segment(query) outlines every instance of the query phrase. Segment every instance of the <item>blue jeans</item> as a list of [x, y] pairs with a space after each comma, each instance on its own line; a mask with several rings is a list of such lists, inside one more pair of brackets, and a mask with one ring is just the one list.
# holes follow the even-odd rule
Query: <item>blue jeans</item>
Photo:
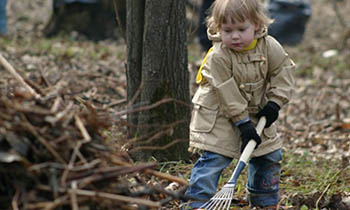
[[[251, 206], [258, 206], [262, 207], [267, 206], [277, 205], [279, 200], [279, 194], [278, 196], [281, 166], [280, 162], [282, 159], [282, 151], [280, 149], [263, 156], [253, 158], [249, 161], [248, 168], [248, 181], [247, 185], [248, 193], [247, 198]], [[212, 152], [205, 151], [195, 164], [192, 170], [189, 186], [185, 194], [193, 200], [188, 206], [182, 209], [198, 208], [201, 206], [208, 200], [215, 195], [217, 188], [219, 178], [223, 170], [231, 163], [232, 159]]]
[[7, 33], [7, 14], [6, 10], [7, 0], [0, 0], [0, 35], [6, 35]]

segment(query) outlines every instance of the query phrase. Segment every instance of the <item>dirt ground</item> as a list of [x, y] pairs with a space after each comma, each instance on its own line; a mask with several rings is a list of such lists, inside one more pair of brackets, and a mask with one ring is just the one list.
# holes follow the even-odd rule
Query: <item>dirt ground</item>
[[[315, 159], [322, 158], [329, 160], [340, 160], [346, 167], [347, 175], [350, 175], [350, 170], [348, 166], [350, 162], [350, 59], [350, 23], [350, 17], [348, 13], [350, 9], [350, 1], [311, 0], [312, 8], [312, 17], [308, 24], [304, 39], [298, 46], [290, 47], [286, 46], [287, 51], [297, 64], [297, 93], [294, 99], [282, 112], [280, 118], [280, 133], [285, 136], [285, 150], [291, 151], [296, 154], [311, 153]], [[52, 12], [52, 2], [47, 0], [14, 1], [10, 0], [8, 6], [8, 20], [9, 36], [1, 41], [0, 52], [20, 73], [30, 78], [34, 71], [40, 70], [53, 83], [64, 77], [68, 84], [74, 84], [75, 89], [71, 90], [71, 94], [78, 93], [85, 99], [90, 99], [99, 110], [105, 109], [111, 114], [122, 110], [126, 107], [120, 105], [126, 97], [125, 60], [125, 46], [123, 38], [93, 42], [74, 32], [63, 37], [53, 38], [49, 40], [43, 38], [42, 32]], [[4, 70], [0, 70], [3, 76], [0, 82], [0, 89], [5, 89], [9, 81], [14, 82], [10, 75], [3, 74]], [[199, 58], [194, 61], [190, 61], [189, 66], [195, 66], [202, 53], [190, 51], [189, 54]], [[193, 46], [198, 44], [195, 38], [191, 37], [190, 49], [200, 49]], [[349, 199], [349, 192], [339, 195], [344, 200]]]

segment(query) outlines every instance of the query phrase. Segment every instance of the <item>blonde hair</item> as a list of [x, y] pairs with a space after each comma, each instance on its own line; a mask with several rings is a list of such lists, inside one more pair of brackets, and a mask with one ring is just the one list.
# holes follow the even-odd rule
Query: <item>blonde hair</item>
[[265, 6], [261, 0], [215, 0], [213, 4], [210, 9], [211, 14], [207, 19], [207, 25], [210, 30], [216, 32], [220, 30], [222, 24], [227, 22], [229, 17], [232, 23], [243, 22], [248, 19], [260, 29], [268, 26], [274, 21], [268, 17], [265, 13]]

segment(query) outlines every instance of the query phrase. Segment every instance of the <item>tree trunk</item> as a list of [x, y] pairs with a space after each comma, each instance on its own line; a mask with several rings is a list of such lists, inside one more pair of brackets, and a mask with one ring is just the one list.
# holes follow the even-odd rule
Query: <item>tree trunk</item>
[[[127, 81], [127, 101], [133, 105], [129, 109], [136, 109], [141, 99], [136, 95], [138, 90], [141, 88], [142, 72], [142, 63], [143, 41], [143, 30], [144, 12], [145, 0], [127, 0], [127, 51], [128, 49], [127, 58], [127, 69], [126, 73]], [[136, 127], [138, 123], [138, 113], [129, 113], [128, 116], [128, 129], [130, 136], [135, 135], [136, 131]], [[132, 99], [136, 96], [135, 100]]]
[[[141, 112], [133, 113], [128, 115], [129, 129], [131, 135], [137, 137], [141, 137], [142, 141], [138, 141], [135, 145], [135, 150], [134, 157], [138, 159], [142, 159], [153, 156], [160, 160], [179, 160], [187, 157], [188, 133], [188, 127], [190, 115], [189, 100], [189, 75], [187, 69], [187, 54], [185, 4], [185, 0], [151, 0], [139, 1], [129, 0], [127, 4], [127, 38], [128, 58], [127, 71], [128, 93], [128, 101], [132, 100], [140, 86], [142, 86], [138, 99], [133, 104], [132, 108], [146, 108]], [[151, 109], [146, 109], [147, 107], [158, 102], [160, 105]], [[144, 144], [149, 140], [152, 144]], [[136, 150], [141, 147], [144, 149]]]

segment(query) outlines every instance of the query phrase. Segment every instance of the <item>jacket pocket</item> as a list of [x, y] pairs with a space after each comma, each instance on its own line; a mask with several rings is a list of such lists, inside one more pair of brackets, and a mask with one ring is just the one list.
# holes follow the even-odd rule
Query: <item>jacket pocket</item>
[[207, 133], [211, 131], [213, 128], [215, 124], [217, 116], [219, 110], [217, 106], [213, 108], [209, 108], [198, 104], [194, 104], [194, 108], [192, 112], [192, 116], [190, 125], [190, 129], [193, 131], [198, 132], [203, 132]]

